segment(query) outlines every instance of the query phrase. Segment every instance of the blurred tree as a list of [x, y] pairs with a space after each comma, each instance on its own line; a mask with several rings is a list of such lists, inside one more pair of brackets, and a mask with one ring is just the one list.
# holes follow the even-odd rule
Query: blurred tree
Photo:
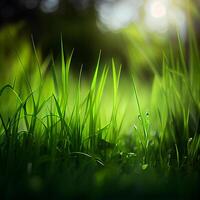
[[52, 51], [56, 55], [60, 54], [60, 37], [62, 33], [64, 44], [68, 51], [69, 54], [73, 48], [75, 49], [74, 54], [74, 58], [73, 60], [78, 67], [83, 64], [88, 67], [93, 66], [96, 62], [100, 50], [102, 50], [104, 59], [113, 57], [117, 57], [121, 62], [126, 63], [126, 52], [123, 52], [121, 48], [124, 46], [124, 42], [119, 34], [109, 33], [102, 33], [98, 28], [96, 24], [97, 18], [95, 7], [95, 1], [91, 0], [19, 0], [3, 0], [0, 4], [0, 26], [2, 27], [9, 23], [15, 23], [19, 21], [25, 22], [24, 25], [19, 33], [19, 37], [29, 37], [32, 33], [35, 43], [42, 49], [44, 57]]
[[[90, 69], [91, 66], [95, 66], [95, 65], [100, 49], [103, 53], [102, 59], [106, 60], [112, 57], [117, 58], [119, 62], [126, 66], [141, 65], [145, 66], [146, 64], [144, 57], [138, 54], [138, 47], [140, 47], [151, 60], [159, 58], [161, 54], [160, 50], [165, 44], [162, 39], [160, 40], [153, 36], [154, 34], [145, 33], [145, 29], [140, 29], [140, 31], [132, 30], [136, 27], [134, 26], [127, 31], [126, 29], [115, 31], [102, 30], [99, 26], [99, 17], [97, 7], [100, 3], [107, 2], [109, 0], [0, 0], [0, 26], [2, 30], [7, 24], [16, 24], [19, 22], [23, 22], [21, 27], [18, 31], [18, 35], [12, 38], [9, 38], [10, 43], [17, 45], [23, 38], [30, 38], [31, 33], [33, 35], [34, 41], [41, 50], [44, 57], [48, 55], [52, 51], [55, 56], [60, 55], [60, 37], [62, 33], [65, 48], [66, 48], [68, 55], [74, 47], [75, 50], [73, 62], [77, 69], [82, 64], [84, 64], [84, 68]], [[195, 5], [191, 9], [196, 16], [199, 16], [199, 0], [194, 0]], [[197, 31], [199, 28], [199, 19], [196, 18], [195, 25]], [[1, 43], [6, 43], [0, 46], [6, 46], [7, 41], [1, 39]], [[113, 0], [110, 4], [118, 3], [121, 0]], [[107, 12], [112, 12], [112, 10], [107, 9]], [[117, 18], [115, 24], [118, 23]]]

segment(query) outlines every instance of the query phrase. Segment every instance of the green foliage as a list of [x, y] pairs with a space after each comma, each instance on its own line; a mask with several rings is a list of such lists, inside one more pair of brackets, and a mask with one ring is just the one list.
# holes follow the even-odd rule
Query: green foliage
[[[136, 74], [129, 85], [122, 89], [134, 96], [133, 106], [136, 102], [135, 114], [129, 108], [124, 113], [119, 110], [122, 105], [120, 101], [120, 80], [121, 66], [117, 67], [113, 59], [111, 73], [108, 67], [100, 68], [100, 53], [92, 80], [88, 87], [84, 85], [81, 70], [77, 81], [71, 76], [70, 69], [73, 51], [66, 60], [62, 39], [61, 43], [61, 70], [55, 67], [54, 58], [47, 62], [51, 65], [51, 73], [46, 72], [45, 64], [40, 64], [35, 47], [34, 48], [38, 66], [31, 79], [24, 73], [25, 81], [16, 79], [13, 84], [3, 85], [0, 90], [1, 105], [0, 109], [0, 159], [3, 163], [0, 167], [0, 173], [22, 173], [24, 177], [35, 173], [40, 175], [44, 170], [47, 178], [61, 169], [65, 171], [74, 165], [83, 166], [86, 160], [93, 166], [106, 168], [111, 163], [119, 169], [127, 168], [131, 171], [138, 170], [142, 174], [154, 169], [161, 170], [165, 173], [175, 170], [199, 170], [200, 154], [200, 79], [199, 75], [200, 65], [199, 51], [193, 35], [191, 35], [189, 53], [185, 51], [181, 40], [179, 37], [179, 57], [173, 59], [173, 53], [171, 49], [171, 58], [163, 54], [163, 64], [161, 74], [154, 69], [154, 74], [151, 96], [141, 96], [138, 91], [142, 90], [141, 82], [135, 80]], [[97, 184], [101, 184], [109, 172], [96, 172]], [[141, 97], [148, 103], [150, 112], [144, 112]], [[128, 127], [123, 127], [124, 123], [131, 128], [130, 134], [126, 131]], [[8, 99], [14, 99], [15, 103], [11, 107]], [[109, 110], [109, 115], [105, 115], [104, 110]], [[133, 118], [136, 123], [132, 129]], [[105, 102], [105, 95], [110, 100]], [[112, 84], [112, 90], [108, 86]]]

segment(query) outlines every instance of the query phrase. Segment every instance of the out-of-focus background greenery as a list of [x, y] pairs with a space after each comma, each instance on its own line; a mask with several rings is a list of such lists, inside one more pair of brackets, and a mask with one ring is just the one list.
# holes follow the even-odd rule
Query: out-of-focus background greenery
[[19, 62], [15, 57], [19, 57], [24, 65], [27, 66], [32, 63], [31, 59], [34, 58], [31, 35], [37, 48], [38, 56], [43, 60], [53, 53], [55, 59], [59, 59], [60, 51], [60, 39], [62, 34], [66, 54], [69, 54], [74, 48], [73, 65], [73, 70], [79, 70], [83, 63], [83, 69], [87, 74], [92, 72], [96, 62], [100, 49], [102, 52], [102, 63], [108, 63], [112, 57], [123, 65], [122, 71], [137, 71], [145, 81], [151, 79], [151, 71], [149, 66], [153, 65], [159, 68], [162, 61], [163, 51], [171, 44], [175, 50], [177, 46], [176, 42], [177, 32], [187, 45], [188, 40], [187, 35], [188, 26], [193, 26], [197, 36], [197, 42], [200, 43], [199, 35], [200, 29], [199, 20], [200, 0], [98, 0], [0, 0], [0, 66], [1, 70], [0, 79], [2, 81], [8, 78], [14, 68], [14, 73], [18, 73], [16, 70]]
[[[180, 199], [190, 199], [199, 193], [198, 187], [200, 167], [200, 103], [200, 80], [199, 76], [200, 64], [199, 50], [200, 44], [200, 0], [0, 0], [0, 163], [0, 187], [1, 199], [11, 199], [18, 197], [24, 200], [24, 195], [28, 197], [53, 198], [65, 197], [80, 199], [80, 196], [89, 199], [111, 199], [114, 192], [115, 199], [125, 199], [127, 194], [132, 197], [158, 195]], [[72, 60], [70, 57], [73, 50]]]

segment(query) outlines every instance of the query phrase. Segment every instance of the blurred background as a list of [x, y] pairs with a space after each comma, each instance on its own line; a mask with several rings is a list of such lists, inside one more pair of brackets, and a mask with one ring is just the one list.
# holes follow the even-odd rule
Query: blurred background
[[31, 40], [32, 37], [36, 46], [39, 58], [43, 60], [53, 53], [55, 59], [59, 59], [60, 53], [60, 40], [62, 35], [66, 54], [69, 54], [74, 48], [73, 63], [72, 70], [77, 71], [83, 63], [83, 71], [89, 74], [93, 71], [100, 49], [102, 52], [102, 63], [109, 63], [112, 57], [123, 66], [123, 72], [136, 71], [146, 80], [151, 76], [151, 71], [148, 66], [153, 65], [159, 68], [162, 61], [162, 57], [163, 51], [171, 45], [176, 49], [177, 47], [176, 39], [178, 33], [186, 45], [188, 41], [187, 37], [189, 26], [193, 26], [196, 34], [198, 45], [200, 42], [200, 26], [199, 22], [200, 10], [200, 0], [0, 0], [0, 68], [1, 72], [0, 77], [2, 81], [17, 63], [16, 56], [20, 57], [24, 65], [28, 65], [33, 55], [33, 46]]

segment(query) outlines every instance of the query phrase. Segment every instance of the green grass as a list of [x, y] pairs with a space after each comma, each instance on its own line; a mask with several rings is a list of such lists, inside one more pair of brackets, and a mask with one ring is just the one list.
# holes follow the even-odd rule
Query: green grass
[[121, 72], [121, 66], [116, 66], [115, 61], [112, 60], [111, 66], [101, 66], [101, 53], [100, 53], [91, 82], [86, 81], [82, 75], [82, 67], [78, 78], [70, 71], [71, 61], [73, 61], [73, 52], [66, 59], [62, 40], [61, 43], [61, 67], [50, 57], [41, 65], [34, 45], [34, 52], [36, 59], [32, 66], [37, 66], [29, 73], [18, 56], [22, 73], [0, 88], [0, 190], [3, 198], [12, 199], [17, 196], [21, 197], [46, 198], [49, 194], [53, 198], [94, 198], [109, 198], [142, 197], [153, 195], [159, 197], [188, 199], [198, 194], [198, 186], [200, 163], [200, 62], [199, 51], [195, 39], [191, 36], [189, 49], [187, 53], [179, 37], [179, 57], [171, 49], [163, 55], [161, 70], [153, 68], [153, 82], [151, 86], [145, 89], [136, 74], [130, 75], [128, 83], [123, 79], [127, 79]]

